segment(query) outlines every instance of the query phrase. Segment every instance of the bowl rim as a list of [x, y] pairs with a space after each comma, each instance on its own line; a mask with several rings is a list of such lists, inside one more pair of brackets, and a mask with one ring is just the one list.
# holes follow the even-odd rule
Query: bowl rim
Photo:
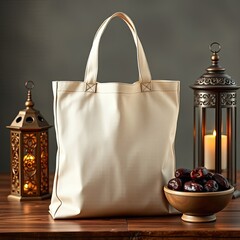
[[234, 187], [230, 185], [230, 188], [226, 190], [214, 192], [194, 192], [178, 191], [169, 189], [167, 186], [164, 186], [164, 192], [174, 195], [181, 196], [198, 197], [209, 196], [207, 197], [214, 196], [219, 196], [231, 194], [234, 192]]

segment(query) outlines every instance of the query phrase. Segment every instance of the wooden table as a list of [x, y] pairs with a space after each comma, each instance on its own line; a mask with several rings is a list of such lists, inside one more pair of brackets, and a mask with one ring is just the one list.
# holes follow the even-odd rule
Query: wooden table
[[240, 198], [231, 200], [230, 204], [222, 211], [217, 214], [217, 221], [209, 223], [190, 223], [184, 222], [180, 219], [180, 215], [159, 217], [137, 218], [94, 219], [92, 220], [53, 220], [48, 213], [49, 200], [22, 202], [11, 202], [6, 199], [10, 191], [9, 187], [10, 179], [8, 175], [0, 174], [0, 239], [80, 239], [95, 239], [99, 240], [106, 239], [112, 239], [116, 240], [121, 239], [127, 240], [160, 239], [176, 239], [180, 240], [187, 239], [229, 239], [231, 238], [240, 239]]

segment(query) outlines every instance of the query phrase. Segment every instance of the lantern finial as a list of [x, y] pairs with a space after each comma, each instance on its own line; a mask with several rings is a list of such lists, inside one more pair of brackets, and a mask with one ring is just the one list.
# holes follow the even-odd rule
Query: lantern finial
[[218, 42], [214, 42], [210, 44], [209, 47], [210, 51], [215, 54], [219, 52], [220, 52], [221, 48], [221, 46]]
[[218, 51], [219, 53], [221, 49], [221, 45], [217, 42], [214, 42], [210, 44], [209, 47], [209, 48], [212, 53], [211, 59], [212, 61], [212, 65], [218, 65], [219, 58]]
[[28, 81], [26, 82], [25, 83], [25, 87], [26, 87], [28, 91], [27, 100], [25, 103], [26, 108], [32, 108], [34, 106], [34, 102], [32, 100], [32, 96], [31, 91], [34, 87], [34, 82], [32, 81]]
[[206, 69], [208, 73], [216, 73], [221, 72], [222, 74], [225, 70], [225, 68], [223, 68], [220, 66], [219, 65], [219, 58], [220, 60], [218, 53], [219, 53], [221, 49], [221, 45], [217, 42], [214, 42], [209, 45], [209, 48], [212, 53], [211, 59], [212, 63], [212, 65]]

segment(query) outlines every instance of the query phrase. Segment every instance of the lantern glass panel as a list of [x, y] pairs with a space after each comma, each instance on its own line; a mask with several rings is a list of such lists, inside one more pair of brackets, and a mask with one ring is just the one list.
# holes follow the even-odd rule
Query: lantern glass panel
[[24, 153], [23, 160], [23, 170], [24, 168], [23, 175], [23, 187], [24, 195], [37, 195], [38, 191], [37, 182], [37, 137], [36, 133], [24, 133], [23, 136], [24, 149], [23, 152]]
[[[221, 170], [220, 172], [224, 174], [224, 170], [226, 170], [227, 166], [227, 138], [228, 140], [227, 133], [227, 109], [222, 109], [221, 114], [221, 122], [220, 133], [216, 121], [216, 108], [200, 108], [195, 109], [194, 113], [195, 125], [194, 130], [195, 159], [198, 161], [195, 161], [195, 167], [200, 166], [204, 166], [210, 170], [215, 171], [218, 164]], [[217, 138], [216, 140], [218, 134], [221, 134], [220, 144], [217, 148]]]

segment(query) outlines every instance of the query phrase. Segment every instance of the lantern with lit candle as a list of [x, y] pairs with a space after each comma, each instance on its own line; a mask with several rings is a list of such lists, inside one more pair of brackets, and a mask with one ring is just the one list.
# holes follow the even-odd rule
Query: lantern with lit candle
[[48, 198], [50, 197], [49, 190], [49, 163], [48, 154], [49, 156], [48, 130], [51, 126], [47, 122], [38, 110], [34, 109], [34, 103], [32, 99], [31, 89], [32, 90], [35, 84], [31, 81], [29, 81], [24, 84], [28, 91], [27, 100], [25, 103], [26, 108], [19, 113], [8, 128], [10, 129], [10, 138], [11, 172], [11, 193], [7, 198], [11, 200], [35, 200]]
[[[229, 181], [236, 188], [237, 175], [236, 156], [236, 110], [237, 90], [239, 87], [231, 77], [225, 73], [225, 69], [219, 65], [219, 57], [218, 53], [221, 49], [220, 43], [213, 42], [209, 47], [212, 54], [211, 58], [212, 64], [207, 68], [205, 73], [198, 79], [194, 82], [196, 83], [190, 87], [194, 90], [194, 167], [200, 166], [204, 166], [214, 172], [223, 174]], [[239, 191], [236, 189], [234, 195], [235, 197], [239, 195]]]

